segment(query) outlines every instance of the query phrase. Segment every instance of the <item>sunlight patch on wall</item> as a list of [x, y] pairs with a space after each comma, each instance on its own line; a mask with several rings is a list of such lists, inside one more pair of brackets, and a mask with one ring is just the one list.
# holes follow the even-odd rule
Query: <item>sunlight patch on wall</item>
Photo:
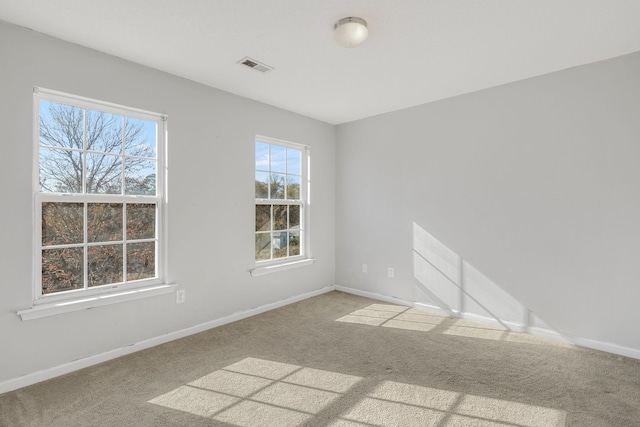
[[463, 308], [461, 290], [462, 284], [461, 257], [421, 227], [413, 222], [413, 262], [414, 276], [423, 287], [418, 288], [423, 296], [426, 296], [430, 303], [436, 305], [450, 315], [461, 312]]
[[527, 322], [528, 310], [520, 303], [487, 277], [423, 228], [414, 222], [413, 227], [413, 246], [414, 276], [423, 287], [417, 287], [432, 303], [447, 311], [455, 313], [464, 312], [473, 313], [500, 321], [512, 322], [523, 326]]
[[[534, 313], [495, 283], [419, 225], [413, 221], [413, 265], [416, 294], [416, 300], [426, 300], [428, 304], [440, 309], [450, 316], [460, 317], [468, 314], [500, 324], [507, 330], [525, 331], [532, 327], [541, 327], [553, 331], [553, 329], [540, 320]], [[460, 329], [457, 334], [464, 336], [482, 337], [496, 340], [499, 334]], [[454, 329], [451, 334], [456, 334]]]

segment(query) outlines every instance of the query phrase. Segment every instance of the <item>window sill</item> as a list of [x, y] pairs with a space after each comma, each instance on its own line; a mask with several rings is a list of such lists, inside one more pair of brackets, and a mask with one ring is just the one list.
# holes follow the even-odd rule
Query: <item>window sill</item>
[[316, 259], [310, 258], [300, 260], [262, 266], [251, 269], [249, 272], [253, 277], [267, 274], [275, 272], [287, 270], [301, 267], [313, 264]]
[[101, 306], [109, 305], [122, 302], [135, 300], [174, 292], [177, 285], [173, 284], [164, 284], [129, 290], [120, 290], [113, 293], [81, 297], [75, 299], [35, 305], [28, 309], [18, 311], [17, 313], [23, 321], [52, 316], [64, 313], [89, 309]]

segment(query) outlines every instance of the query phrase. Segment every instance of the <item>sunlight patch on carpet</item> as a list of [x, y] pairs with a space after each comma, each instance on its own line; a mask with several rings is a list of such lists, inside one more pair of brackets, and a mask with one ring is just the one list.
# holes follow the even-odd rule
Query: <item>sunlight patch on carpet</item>
[[204, 376], [149, 401], [149, 403], [243, 427], [295, 427], [304, 424], [317, 414], [339, 399], [362, 379], [361, 377], [255, 358], [245, 358], [238, 362]]
[[245, 358], [238, 362], [199, 378], [153, 399], [149, 403], [226, 423], [237, 427], [299, 427], [314, 422], [317, 416], [332, 405], [342, 403], [346, 409], [337, 417], [326, 424], [330, 427], [367, 427], [424, 426], [443, 427], [466, 426], [564, 427], [566, 420], [566, 411], [517, 402], [391, 381], [370, 381], [363, 383], [365, 389], [357, 386], [365, 379], [361, 377], [256, 358]]
[[336, 319], [339, 322], [408, 330], [423, 332], [439, 332], [446, 335], [509, 342], [551, 346], [565, 348], [573, 348], [572, 344], [568, 342], [535, 336], [524, 333], [511, 331], [501, 325], [491, 326], [467, 320], [432, 313], [417, 309], [394, 305], [380, 304], [373, 304]]
[[380, 304], [373, 304], [362, 309], [353, 312], [336, 320], [340, 322], [379, 326], [418, 331], [430, 331], [446, 317], [432, 314], [422, 311], [401, 306]]
[[389, 381], [384, 381], [331, 424], [330, 427], [375, 426], [385, 427], [418, 425], [427, 427], [482, 426], [545, 427], [563, 427], [566, 423], [566, 412], [561, 410], [461, 393]]

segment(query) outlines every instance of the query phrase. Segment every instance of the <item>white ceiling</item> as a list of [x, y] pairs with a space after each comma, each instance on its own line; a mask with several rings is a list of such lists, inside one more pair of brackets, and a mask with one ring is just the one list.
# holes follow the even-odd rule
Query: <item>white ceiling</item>
[[[633, 52], [640, 51], [640, 0], [235, 0], [0, 0], [0, 19], [262, 102], [334, 124], [342, 123]], [[347, 16], [359, 16], [369, 23], [369, 39], [359, 47], [351, 49], [339, 47], [332, 39], [333, 22]], [[247, 55], [276, 68], [265, 75], [241, 66], [235, 62]]]

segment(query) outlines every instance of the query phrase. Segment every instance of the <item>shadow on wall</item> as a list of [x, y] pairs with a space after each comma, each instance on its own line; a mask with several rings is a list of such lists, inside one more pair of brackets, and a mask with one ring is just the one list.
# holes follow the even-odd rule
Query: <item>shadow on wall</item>
[[425, 308], [438, 310], [450, 316], [459, 317], [489, 323], [511, 331], [528, 332], [535, 330], [553, 335], [559, 334], [522, 304], [489, 279], [419, 225], [413, 222], [413, 264], [414, 276], [417, 280], [416, 289], [428, 302]]

